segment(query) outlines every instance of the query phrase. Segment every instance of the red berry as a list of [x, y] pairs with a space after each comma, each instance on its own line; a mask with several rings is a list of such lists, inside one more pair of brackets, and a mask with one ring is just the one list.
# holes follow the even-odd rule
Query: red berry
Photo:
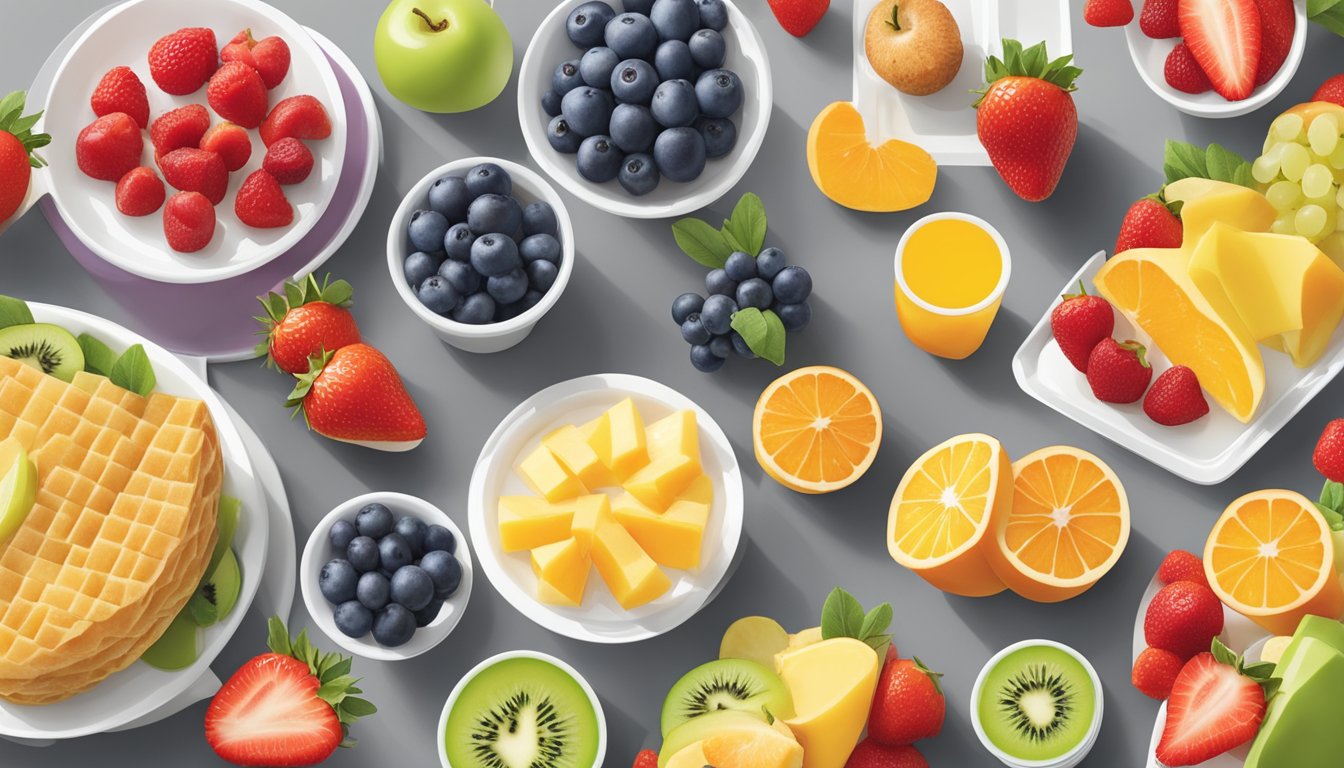
[[1148, 196], [1134, 202], [1127, 211], [1122, 223], [1114, 251], [1118, 254], [1134, 248], [1179, 248], [1183, 241], [1183, 229], [1181, 221], [1162, 197], [1158, 194]]
[[1181, 92], [1195, 95], [1207, 92], [1214, 88], [1208, 76], [1196, 60], [1185, 42], [1179, 42], [1172, 50], [1165, 61], [1164, 76], [1168, 85]]
[[164, 184], [150, 167], [140, 166], [127, 172], [117, 183], [115, 194], [115, 200], [118, 210], [125, 215], [135, 217], [148, 215], [158, 210], [163, 204], [165, 197]]
[[1096, 398], [1103, 402], [1122, 404], [1135, 402], [1142, 398], [1152, 377], [1152, 370], [1145, 358], [1145, 348], [1137, 342], [1127, 341], [1122, 344], [1109, 337], [1098, 343], [1090, 354], [1086, 373], [1088, 382]]
[[200, 192], [213, 204], [217, 204], [223, 200], [228, 186], [228, 172], [221, 157], [213, 152], [194, 148], [179, 148], [160, 158], [159, 164], [167, 183], [179, 190]]
[[1344, 74], [1337, 74], [1324, 81], [1313, 96], [1312, 101], [1322, 101], [1344, 106]]
[[1148, 37], [1158, 39], [1178, 38], [1182, 36], [1179, 21], [1179, 0], [1145, 0], [1140, 16], [1140, 29]]
[[93, 112], [99, 117], [118, 112], [126, 113], [135, 121], [140, 128], [146, 128], [149, 122], [149, 106], [145, 86], [131, 69], [125, 66], [118, 66], [106, 72], [92, 94], [90, 102]]
[[217, 44], [213, 31], [206, 28], [183, 28], [161, 38], [153, 44], [147, 56], [151, 77], [164, 92], [174, 95], [186, 95], [197, 91], [210, 77], [218, 66]]
[[657, 768], [658, 764], [658, 753], [652, 750], [646, 749], [638, 753], [635, 758], [632, 768]]
[[201, 138], [199, 144], [200, 149], [220, 155], [228, 172], [234, 172], [243, 167], [250, 158], [252, 147], [251, 139], [247, 131], [240, 126], [229, 122], [221, 122], [209, 128]]
[[260, 228], [270, 228], [288, 226], [293, 221], [293, 210], [278, 182], [271, 174], [264, 170], [258, 170], [248, 176], [238, 190], [235, 201], [235, 212], [240, 221], [249, 226]]
[[1165, 585], [1183, 581], [1193, 582], [1207, 587], [1208, 583], [1202, 560], [1197, 556], [1185, 550], [1173, 550], [1165, 558], [1159, 568], [1157, 574], [1159, 581]]
[[76, 140], [76, 158], [79, 169], [92, 178], [116, 182], [129, 171], [139, 165], [143, 148], [143, 137], [139, 125], [126, 113], [116, 112], [98, 118], [80, 132]]
[[235, 61], [226, 63], [211, 76], [207, 90], [207, 100], [212, 109], [223, 118], [246, 128], [257, 128], [265, 118], [269, 104], [267, 90], [259, 74], [249, 66]]
[[1108, 301], [1101, 297], [1087, 294], [1080, 281], [1078, 294], [1065, 294], [1062, 301], [1051, 311], [1051, 323], [1052, 333], [1063, 354], [1078, 371], [1086, 373], [1089, 355], [1100, 341], [1110, 338], [1114, 328], [1114, 312]]
[[1177, 677], [1186, 662], [1179, 656], [1166, 650], [1149, 647], [1142, 651], [1136, 660], [1132, 672], [1132, 685], [1145, 695], [1160, 701], [1168, 698]]
[[1274, 77], [1282, 67], [1290, 51], [1296, 32], [1296, 16], [1292, 0], [1256, 0], [1261, 20], [1261, 54], [1256, 79], [1256, 86], [1262, 85]]
[[197, 104], [191, 104], [163, 113], [150, 124], [150, 140], [154, 147], [156, 157], [161, 157], [176, 149], [184, 147], [197, 148], [210, 126], [210, 117], [204, 106]]
[[940, 733], [945, 717], [945, 699], [938, 680], [942, 675], [931, 671], [917, 659], [901, 659], [889, 654], [881, 671], [869, 714], [868, 733], [872, 738], [891, 745], [910, 744], [921, 739], [932, 738]]
[[276, 36], [270, 36], [258, 41], [253, 38], [250, 29], [245, 29], [237, 34], [221, 51], [221, 61], [238, 61], [257, 70], [268, 89], [274, 89], [284, 78], [290, 65], [290, 50], [284, 40]]
[[1344, 482], [1344, 419], [1335, 419], [1328, 423], [1319, 439], [1313, 454], [1313, 464], [1327, 479], [1333, 482]]
[[208, 245], [213, 236], [216, 222], [214, 207], [206, 197], [199, 192], [186, 191], [175, 193], [164, 206], [163, 223], [165, 236], [170, 247], [179, 252], [186, 253], [196, 252]]
[[310, 150], [298, 139], [288, 137], [271, 144], [268, 148], [262, 165], [263, 169], [271, 173], [281, 185], [297, 184], [305, 180], [313, 169], [314, 159]]
[[323, 105], [315, 98], [309, 95], [299, 95], [284, 99], [275, 105], [260, 126], [260, 134], [264, 144], [268, 146], [283, 138], [290, 137], [307, 140], [320, 140], [329, 137], [331, 133], [331, 122]]
[[870, 736], [859, 742], [851, 753], [844, 768], [929, 768], [929, 763], [915, 747], [910, 745], [889, 745], [881, 743]]
[[1189, 581], [1178, 581], [1163, 587], [1154, 597], [1147, 609], [1144, 621], [1145, 640], [1149, 646], [1169, 651], [1186, 661], [1199, 653], [1208, 650], [1213, 639], [1222, 632], [1224, 625], [1223, 605], [1209, 587]]
[[1143, 410], [1154, 423], [1166, 426], [1179, 426], [1198, 420], [1209, 412], [1209, 407], [1195, 373], [1187, 367], [1178, 365], [1170, 368], [1159, 375], [1143, 400]]
[[1084, 19], [1090, 25], [1096, 27], [1121, 27], [1129, 24], [1134, 19], [1134, 10], [1130, 0], [1087, 0], [1084, 10]]

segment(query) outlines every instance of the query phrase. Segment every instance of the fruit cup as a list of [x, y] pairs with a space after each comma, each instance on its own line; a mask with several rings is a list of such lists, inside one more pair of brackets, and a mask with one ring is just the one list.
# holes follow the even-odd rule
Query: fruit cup
[[929, 215], [912, 224], [899, 241], [895, 256], [895, 301], [898, 318], [906, 335], [916, 346], [933, 355], [950, 359], [964, 359], [976, 351], [983, 342], [1000, 306], [1011, 272], [1011, 257], [1006, 243], [998, 231], [982, 219], [967, 214], [950, 212]]

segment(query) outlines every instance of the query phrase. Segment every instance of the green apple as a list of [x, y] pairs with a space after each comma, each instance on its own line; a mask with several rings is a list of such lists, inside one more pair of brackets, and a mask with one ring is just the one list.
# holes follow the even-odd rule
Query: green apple
[[506, 26], [485, 0], [393, 0], [383, 13], [376, 28], [374, 46], [376, 65], [385, 86], [394, 97], [415, 108], [435, 113], [457, 113], [477, 109], [491, 102], [502, 92], [510, 77], [513, 66], [512, 42]]
[[0, 441], [0, 546], [19, 529], [34, 505], [38, 483], [36, 469], [22, 445], [14, 437]]

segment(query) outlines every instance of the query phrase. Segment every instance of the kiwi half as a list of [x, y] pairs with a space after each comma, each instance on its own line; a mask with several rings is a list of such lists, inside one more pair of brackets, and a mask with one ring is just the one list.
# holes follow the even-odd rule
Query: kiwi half
[[571, 675], [545, 660], [527, 658], [504, 659], [478, 673], [465, 686], [450, 711], [443, 736], [448, 762], [455, 768], [590, 768], [596, 762], [599, 732], [595, 711], [585, 691]]
[[77, 372], [84, 370], [85, 360], [83, 352], [75, 337], [59, 326], [43, 323], [33, 323], [6, 327], [0, 330], [0, 355], [17, 360], [66, 382], [71, 381]]
[[741, 659], [721, 659], [701, 665], [684, 675], [670, 690], [662, 708], [661, 729], [664, 738], [676, 727], [694, 718], [718, 711], [733, 710], [745, 712], [763, 720], [792, 717], [794, 713], [792, 697], [786, 685], [774, 671], [757, 662]]
[[1070, 654], [1051, 646], [1026, 646], [1009, 654], [999, 661], [987, 675], [981, 689], [977, 713], [986, 734], [992, 743], [1013, 758], [1028, 761], [1048, 760], [1062, 757], [1083, 742], [1090, 730], [1095, 712], [1096, 692], [1090, 675], [1080, 662]]

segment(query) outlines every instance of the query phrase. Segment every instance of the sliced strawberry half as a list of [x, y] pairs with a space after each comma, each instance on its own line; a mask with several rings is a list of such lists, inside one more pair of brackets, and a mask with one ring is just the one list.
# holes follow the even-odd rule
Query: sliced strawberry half
[[1262, 25], [1259, 8], [1254, 0], [1180, 0], [1178, 13], [1181, 32], [1189, 49], [1200, 66], [1208, 76], [1214, 90], [1231, 102], [1248, 98], [1255, 88], [1262, 47]]
[[1269, 677], [1275, 665], [1266, 663], [1247, 665], [1244, 661], [1215, 638], [1210, 652], [1198, 654], [1185, 664], [1177, 676], [1171, 691], [1163, 734], [1156, 749], [1156, 757], [1165, 766], [1186, 766], [1197, 765], [1250, 741], [1256, 736], [1266, 713], [1267, 700], [1279, 686], [1279, 679]]

